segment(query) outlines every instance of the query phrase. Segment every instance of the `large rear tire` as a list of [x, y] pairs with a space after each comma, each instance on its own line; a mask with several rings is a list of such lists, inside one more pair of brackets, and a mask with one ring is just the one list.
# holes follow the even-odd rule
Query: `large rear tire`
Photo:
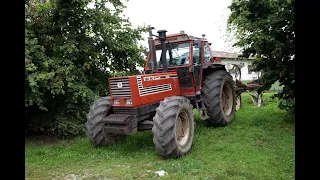
[[166, 158], [177, 158], [182, 156], [189, 152], [191, 148], [193, 142], [194, 132], [194, 120], [193, 107], [190, 103], [189, 99], [179, 96], [172, 96], [161, 101], [159, 106], [156, 110], [156, 113], [153, 119], [154, 123], [152, 130], [154, 136], [153, 141], [159, 154]]
[[203, 83], [202, 94], [205, 101], [205, 104], [208, 110], [208, 115], [211, 117], [207, 120], [211, 123], [215, 125], [224, 126], [230, 123], [234, 119], [236, 107], [236, 98], [235, 87], [233, 79], [231, 75], [227, 71], [219, 70], [207, 75]]
[[87, 121], [85, 124], [86, 133], [90, 141], [95, 145], [101, 145], [101, 146], [110, 144], [115, 142], [124, 138], [124, 135], [113, 134], [107, 133], [104, 132], [105, 123], [103, 121], [104, 118], [113, 113], [113, 108], [111, 105], [111, 100], [110, 96], [106, 96], [108, 97], [103, 97], [99, 99], [95, 104], [90, 107], [90, 110], [86, 117], [87, 117]]

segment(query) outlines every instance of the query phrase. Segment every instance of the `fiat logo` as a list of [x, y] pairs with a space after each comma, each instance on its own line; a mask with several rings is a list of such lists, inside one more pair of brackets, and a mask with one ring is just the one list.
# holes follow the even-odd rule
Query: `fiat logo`
[[117, 84], [118, 88], [122, 88], [123, 87], [122, 82], [118, 82]]

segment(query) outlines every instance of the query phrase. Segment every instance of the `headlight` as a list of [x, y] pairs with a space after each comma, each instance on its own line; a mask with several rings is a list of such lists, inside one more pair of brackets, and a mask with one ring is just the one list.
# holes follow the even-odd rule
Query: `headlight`
[[115, 99], [114, 102], [114, 104], [118, 105], [119, 104], [119, 100]]
[[130, 99], [126, 99], [126, 104], [131, 105], [132, 105], [132, 100]]

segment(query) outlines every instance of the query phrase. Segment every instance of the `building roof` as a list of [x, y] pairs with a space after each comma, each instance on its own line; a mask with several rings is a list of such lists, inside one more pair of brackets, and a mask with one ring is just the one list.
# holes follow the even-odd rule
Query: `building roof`
[[238, 56], [238, 54], [236, 53], [227, 52], [223, 51], [212, 51], [213, 56], [217, 57], [226, 58], [237, 58]]
[[[212, 51], [213, 56], [218, 57], [231, 59], [235, 59], [240, 58], [239, 55], [240, 54], [230, 52], [220, 51]], [[255, 59], [254, 57], [250, 57], [248, 58], [244, 58], [247, 59]]]

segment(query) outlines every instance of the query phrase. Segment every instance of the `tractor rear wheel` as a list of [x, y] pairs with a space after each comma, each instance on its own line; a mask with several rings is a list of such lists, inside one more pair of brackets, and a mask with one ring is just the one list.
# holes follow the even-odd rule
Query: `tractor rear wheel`
[[205, 104], [208, 110], [208, 115], [211, 117], [207, 120], [212, 124], [217, 125], [224, 126], [230, 123], [233, 119], [235, 114], [236, 106], [236, 100], [235, 87], [233, 79], [231, 75], [227, 71], [219, 70], [207, 75], [203, 83], [202, 94], [205, 101]]
[[156, 110], [156, 113], [153, 119], [154, 123], [152, 130], [154, 136], [153, 141], [159, 154], [166, 158], [177, 158], [182, 156], [189, 152], [191, 148], [193, 142], [194, 130], [194, 120], [193, 107], [190, 103], [189, 99], [179, 96], [172, 96], [161, 101], [159, 106]]
[[113, 134], [107, 133], [104, 132], [105, 123], [103, 121], [104, 118], [113, 113], [113, 108], [111, 105], [111, 100], [110, 96], [106, 96], [108, 97], [103, 97], [98, 100], [95, 104], [90, 107], [90, 110], [86, 117], [87, 117], [87, 121], [85, 124], [86, 133], [91, 142], [95, 145], [107, 145], [115, 142], [124, 138], [124, 135]]

